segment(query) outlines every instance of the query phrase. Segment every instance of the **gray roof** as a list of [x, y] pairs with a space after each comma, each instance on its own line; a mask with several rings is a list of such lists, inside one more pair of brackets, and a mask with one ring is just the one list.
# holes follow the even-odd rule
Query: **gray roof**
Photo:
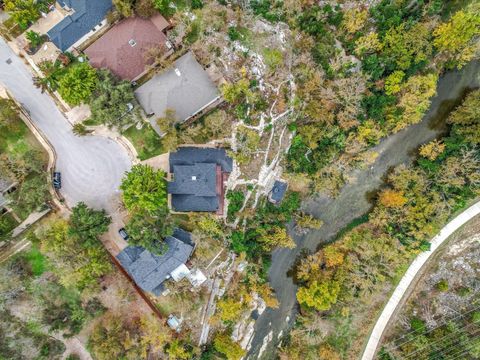
[[168, 183], [168, 192], [171, 194], [178, 194], [185, 195], [187, 194], [199, 196], [216, 196], [216, 164], [212, 163], [199, 163], [192, 165], [174, 165], [174, 180]]
[[117, 255], [118, 261], [132, 277], [138, 286], [145, 291], [150, 292], [158, 296], [163, 292], [163, 282], [169, 278], [169, 274], [179, 266], [187, 262], [194, 249], [194, 244], [189, 233], [179, 229], [175, 229], [173, 235], [164, 239], [168, 247], [166, 253], [160, 256], [152, 253], [140, 246], [129, 246]]
[[227, 156], [225, 149], [186, 147], [181, 147], [175, 152], [170, 154], [170, 171], [173, 175], [174, 180], [168, 184], [168, 191], [171, 195], [171, 202], [172, 208], [176, 211], [186, 212], [193, 211], [203, 211], [210, 212], [219, 210], [220, 201], [217, 191], [217, 177], [216, 170], [217, 166], [221, 166], [222, 172], [232, 172], [233, 163], [232, 159]]
[[135, 93], [138, 100], [147, 114], [155, 114], [151, 120], [152, 126], [159, 132], [158, 126], [156, 122], [158, 118], [164, 117], [167, 109], [174, 110], [177, 120], [181, 122], [191, 117], [200, 111], [204, 107], [219, 97], [219, 93], [215, 85], [210, 79], [208, 75], [201, 65], [197, 62], [193, 54], [189, 52], [178, 59], [170, 69], [162, 73], [155, 76], [137, 89]]
[[280, 181], [276, 180], [278, 181], [275, 181], [274, 185], [270, 193], [270, 198], [273, 202], [278, 203], [282, 200], [286, 192], [288, 184], [286, 182]]
[[50, 39], [61, 51], [65, 51], [69, 48], [85, 35], [91, 31], [96, 26], [101, 23], [108, 13], [112, 8], [112, 0], [56, 0], [62, 7], [67, 6], [75, 11], [72, 14], [67, 16], [60, 22], [47, 32], [47, 34]]
[[174, 165], [191, 165], [199, 163], [214, 163], [220, 165], [223, 172], [231, 173], [233, 168], [233, 161], [227, 154], [224, 148], [209, 148], [187, 147], [181, 147], [175, 152], [169, 154], [170, 172], [173, 172]]
[[4, 192], [10, 188], [15, 182], [13, 181], [9, 178], [0, 174], [0, 194]]

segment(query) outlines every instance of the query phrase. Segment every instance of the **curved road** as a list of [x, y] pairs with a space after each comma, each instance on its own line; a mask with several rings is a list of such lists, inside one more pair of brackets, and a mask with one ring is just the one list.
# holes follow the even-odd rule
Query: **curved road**
[[440, 246], [445, 241], [458, 229], [474, 217], [480, 214], [480, 202], [477, 202], [452, 220], [431, 240], [431, 249], [418, 255], [408, 269], [397, 286], [383, 310], [374, 327], [362, 356], [362, 360], [373, 360], [380, 342], [383, 334], [390, 320], [410, 286], [418, 273], [433, 254]]
[[131, 162], [125, 149], [117, 143], [105, 137], [93, 136], [75, 136], [72, 131], [72, 127], [47, 93], [42, 94], [40, 90], [34, 86], [31, 73], [21, 59], [17, 57], [4, 41], [0, 38], [0, 81], [25, 108], [30, 114], [33, 121], [44, 134], [56, 150], [57, 157], [56, 169], [62, 173], [62, 187], [61, 192], [70, 207], [81, 201], [97, 209], [103, 208], [110, 212], [114, 210], [114, 200], [117, 196], [121, 178], [126, 170], [131, 167]]

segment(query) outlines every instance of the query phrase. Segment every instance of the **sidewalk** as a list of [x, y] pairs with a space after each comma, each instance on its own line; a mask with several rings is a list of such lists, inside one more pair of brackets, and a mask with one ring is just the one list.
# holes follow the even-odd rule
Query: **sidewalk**
[[391, 318], [395, 312], [416, 276], [431, 256], [439, 247], [447, 239], [458, 229], [474, 217], [480, 214], [480, 201], [479, 201], [464, 211], [448, 223], [431, 241], [431, 249], [418, 255], [406, 272], [399, 283], [385, 306], [372, 331], [370, 337], [363, 353], [362, 360], [373, 360], [385, 330]]

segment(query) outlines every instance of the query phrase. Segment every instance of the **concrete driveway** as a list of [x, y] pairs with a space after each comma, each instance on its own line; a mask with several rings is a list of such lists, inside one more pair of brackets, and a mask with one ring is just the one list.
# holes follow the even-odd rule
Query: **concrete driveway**
[[95, 136], [78, 137], [73, 134], [71, 125], [57, 108], [54, 102], [47, 93], [43, 93], [33, 85], [32, 76], [23, 61], [15, 55], [4, 41], [0, 38], [0, 81], [25, 108], [30, 114], [33, 121], [49, 140], [54, 147], [58, 156], [56, 169], [62, 173], [62, 188], [61, 192], [70, 207], [81, 201], [97, 209], [104, 208], [110, 212], [116, 211], [115, 205], [119, 192], [118, 188], [124, 172], [131, 167], [131, 162], [125, 149], [114, 141], [103, 137]]

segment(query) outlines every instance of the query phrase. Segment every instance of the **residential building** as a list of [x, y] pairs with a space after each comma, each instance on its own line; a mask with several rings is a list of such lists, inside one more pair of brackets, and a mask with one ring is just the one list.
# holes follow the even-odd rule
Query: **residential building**
[[63, 52], [68, 51], [72, 48], [79, 45], [85, 38], [102, 28], [106, 23], [106, 16], [108, 12], [112, 10], [113, 5], [111, 0], [56, 0], [61, 7], [70, 12], [66, 17], [47, 32], [49, 39]]
[[15, 190], [16, 182], [15, 182], [7, 177], [5, 177], [0, 174], [0, 214], [6, 212], [7, 210], [5, 209], [9, 202], [11, 201], [5, 196]]
[[163, 255], [158, 255], [154, 254], [142, 247], [138, 246], [129, 246], [117, 255], [117, 259], [123, 267], [141, 289], [157, 296], [161, 295], [165, 289], [164, 285], [165, 281], [172, 279], [177, 282], [188, 276], [190, 272], [186, 264], [190, 257], [194, 249], [194, 243], [191, 238], [191, 234], [183, 230], [176, 228], [172, 236], [165, 237], [167, 249]]
[[157, 123], [158, 118], [164, 117], [168, 108], [174, 111], [177, 122], [183, 122], [195, 116], [211, 106], [213, 106], [221, 99], [220, 94], [217, 88], [201, 65], [197, 61], [192, 52], [189, 52], [178, 59], [170, 69], [160, 74], [155, 75], [154, 77], [138, 88], [135, 92], [136, 97], [147, 115], [154, 129], [161, 134], [160, 130]]
[[177, 212], [215, 212], [219, 215], [223, 215], [224, 209], [225, 183], [233, 167], [233, 160], [226, 153], [225, 149], [189, 147], [181, 147], [175, 152], [170, 154], [169, 160], [170, 172], [173, 180], [168, 183], [168, 190], [171, 209]]
[[153, 59], [148, 59], [148, 52], [152, 49], [157, 48], [163, 48], [166, 52], [168, 49], [167, 38], [164, 32], [170, 25], [162, 15], [158, 14], [150, 18], [146, 19], [139, 17], [130, 17], [121, 21], [110, 29], [90, 46], [84, 51], [88, 58], [91, 65], [97, 68], [107, 68], [119, 78], [132, 81], [144, 74], [147, 66], [153, 64]]
[[288, 183], [283, 181], [276, 180], [274, 184], [272, 189], [269, 194], [269, 201], [274, 204], [280, 204], [284, 197], [288, 187]]

